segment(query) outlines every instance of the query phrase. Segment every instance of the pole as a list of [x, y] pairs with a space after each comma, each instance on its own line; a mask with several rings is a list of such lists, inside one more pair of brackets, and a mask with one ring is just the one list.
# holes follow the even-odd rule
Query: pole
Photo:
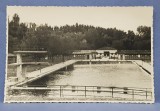
[[132, 91], [132, 98], [134, 101], [134, 88]]
[[111, 87], [112, 99], [113, 97], [113, 87]]
[[18, 63], [17, 70], [17, 75], [18, 81], [21, 81], [23, 79], [22, 72], [22, 55], [18, 53], [17, 56], [17, 65]]
[[60, 87], [60, 98], [61, 96], [61, 85]]
[[86, 96], [86, 85], [85, 87], [85, 98]]
[[147, 87], [146, 89], [146, 100], [147, 98]]

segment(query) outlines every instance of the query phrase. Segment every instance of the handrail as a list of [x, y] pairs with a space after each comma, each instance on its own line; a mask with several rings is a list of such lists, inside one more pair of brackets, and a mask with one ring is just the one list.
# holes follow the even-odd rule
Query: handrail
[[[151, 88], [134, 88], [134, 89], [130, 87], [112, 87], [96, 86], [87, 86], [65, 85], [48, 85], [50, 86], [44, 85], [27, 85], [29, 86], [25, 86], [19, 87], [17, 86], [11, 87], [12, 92], [14, 90], [19, 90], [17, 91], [24, 90], [30, 90], [37, 91], [41, 90], [48, 91], [58, 91], [59, 97], [63, 97], [72, 95], [74, 91], [75, 92], [81, 92], [84, 97], [86, 97], [91, 96], [90, 93], [92, 93], [95, 95], [91, 95], [94, 96], [99, 97], [99, 96], [101, 93], [105, 93], [106, 95], [101, 94], [104, 96], [109, 96], [109, 94], [111, 98], [117, 98], [116, 95], [121, 95], [120, 98], [127, 98], [127, 96], [131, 96], [131, 99], [134, 100], [138, 99], [139, 97], [142, 98], [144, 99], [142, 100], [151, 100], [152, 98], [152, 93]], [[73, 96], [81, 96], [77, 93], [75, 94], [78, 94]], [[69, 93], [64, 93], [70, 91], [71, 91], [71, 93], [67, 94]], [[96, 95], [95, 93], [96, 91]], [[97, 95], [98, 93], [99, 95]]]
[[[143, 91], [145, 90], [143, 89], [147, 90], [145, 89], [152, 90], [152, 88], [146, 88], [132, 87], [116, 87], [112, 86], [108, 87], [104, 86], [91, 86], [90, 85], [86, 86], [87, 87], [95, 87], [108, 88], [122, 89], [132, 90], [133, 89], [137, 91]], [[58, 86], [62, 86], [67, 87], [65, 86], [73, 87], [71, 86], [75, 87], [73, 86], [77, 87], [86, 87], [84, 85], [28, 85], [28, 87], [47, 87]], [[139, 89], [140, 89], [141, 90], [139, 90]]]

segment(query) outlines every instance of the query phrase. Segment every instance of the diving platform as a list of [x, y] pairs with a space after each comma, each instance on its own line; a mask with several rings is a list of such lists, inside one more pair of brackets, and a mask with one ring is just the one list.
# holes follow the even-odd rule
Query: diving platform
[[[15, 65], [17, 68], [17, 75], [18, 81], [22, 81], [24, 78], [22, 72], [22, 66], [24, 63], [22, 61], [22, 55], [25, 54], [47, 54], [47, 51], [14, 51], [14, 52], [16, 55], [17, 62], [14, 64], [11, 65]], [[25, 64], [27, 64], [26, 62]]]
[[15, 54], [46, 54], [48, 52], [46, 51], [14, 51]]
[[30, 83], [30, 82], [34, 81], [43, 77], [59, 70], [65, 68], [67, 69], [67, 67], [72, 66], [75, 62], [76, 64], [77, 60], [68, 60], [68, 61], [57, 64], [44, 68], [43, 68], [39, 70], [34, 71], [30, 73], [26, 74], [24, 80], [19, 81], [13, 86], [17, 85], [15, 86], [20, 86], [26, 84], [26, 83]]
[[13, 66], [26, 65], [33, 65], [46, 64], [50, 64], [47, 62], [25, 62], [21, 63], [12, 63], [7, 65], [9, 66]]

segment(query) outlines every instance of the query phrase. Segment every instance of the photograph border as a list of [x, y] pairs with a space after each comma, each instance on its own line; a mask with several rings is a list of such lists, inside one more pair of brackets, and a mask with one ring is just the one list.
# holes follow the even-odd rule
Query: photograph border
[[[160, 5], [160, 0], [147, 0], [149, 1], [143, 0], [123, 0], [123, 2], [120, 0], [113, 0], [111, 1], [101, 0], [60, 0], [62, 1], [56, 0], [13, 0], [15, 1], [10, 0], [2, 0], [0, 4], [0, 15], [1, 19], [0, 26], [0, 32], [1, 36], [0, 45], [1, 52], [0, 65], [0, 95], [0, 109], [4, 111], [29, 111], [27, 110], [36, 111], [45, 111], [43, 110], [50, 111], [56, 110], [63, 111], [72, 111], [70, 110], [79, 111], [86, 111], [91, 110], [100, 111], [98, 110], [105, 111], [107, 110], [112, 111], [122, 110], [127, 111], [143, 111], [141, 110], [150, 111], [158, 111], [160, 108], [160, 79], [159, 71], [160, 73], [160, 67], [159, 63], [160, 59], [160, 50], [159, 46], [160, 37], [159, 39], [160, 33], [159, 34], [160, 26], [160, 19], [159, 21], [160, 15], [160, 10], [159, 3]], [[4, 81], [5, 83], [4, 77], [5, 71], [6, 45], [5, 40], [6, 42], [6, 10], [5, 10], [7, 5], [13, 5], [20, 6], [18, 5], [25, 6], [48, 6], [46, 5], [53, 6], [153, 6], [154, 8], [153, 28], [154, 42], [154, 65], [154, 77], [155, 83], [154, 81], [155, 89], [155, 103], [153, 104], [124, 104], [120, 103], [116, 104], [114, 103], [110, 104], [106, 103], [86, 103], [88, 104], [83, 103], [79, 104], [80, 103], [56, 103], [52, 104], [48, 103], [38, 103], [40, 104], [32, 103], [33, 104], [27, 103], [23, 104], [19, 103], [15, 104], [5, 104], [3, 103], [4, 91]]]
[[[155, 102], [154, 81], [154, 72], [153, 68], [154, 68], [153, 64], [154, 58], [153, 59], [154, 53], [154, 49], [153, 44], [154, 40], [153, 33], [153, 13], [154, 9], [153, 6], [87, 6], [84, 8], [94, 8], [98, 7], [103, 8], [132, 8], [132, 7], [135, 8], [141, 7], [144, 8], [151, 8], [152, 10], [152, 19], [151, 23], [152, 21], [151, 34], [151, 67], [152, 65], [151, 70], [152, 71], [151, 75], [152, 93], [152, 101], [135, 101], [119, 100], [121, 101], [117, 100], [111, 100], [113, 101], [108, 100], [102, 101], [104, 100], [100, 101], [91, 101], [87, 100], [83, 101], [75, 100], [70, 101], [65, 100], [64, 102], [64, 100], [54, 101], [53, 100], [47, 101], [18, 101], [19, 102], [15, 101], [6, 101], [6, 84], [4, 90], [5, 91], [4, 94], [4, 103], [153, 103]], [[8, 67], [7, 69], [8, 57], [8, 19], [6, 21], [7, 32], [6, 30], [6, 66], [5, 73], [6, 71], [5, 78], [5, 85], [7, 81], [7, 73]], [[50, 7], [48, 8], [52, 7], [51, 8], [53, 7], [64, 8], [68, 7], [66, 8], [81, 8], [81, 7], [83, 8], [84, 6], [17, 6], [15, 7], [21, 8], [25, 7], [30, 8], [39, 7], [37, 8], [41, 7], [43, 8]], [[6, 10], [7, 14], [6, 12], [6, 18], [8, 18], [8, 8], [11, 5], [7, 5]]]

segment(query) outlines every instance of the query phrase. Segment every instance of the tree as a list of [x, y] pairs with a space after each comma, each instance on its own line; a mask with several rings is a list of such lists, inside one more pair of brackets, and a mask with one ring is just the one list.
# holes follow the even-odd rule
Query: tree
[[[95, 49], [96, 47], [97, 44], [98, 45], [98, 43], [96, 43], [96, 41], [98, 38], [98, 33], [96, 29], [90, 29], [85, 33], [85, 37], [87, 41], [87, 42], [90, 46], [91, 49]], [[95, 44], [96, 44], [96, 45], [95, 45]]]
[[124, 49], [127, 50], [133, 50], [133, 47], [135, 35], [133, 31], [129, 30], [127, 34], [124, 38], [123, 41]]
[[13, 18], [10, 22], [9, 20], [8, 33], [8, 41], [9, 41], [8, 45], [9, 49], [8, 50], [9, 52], [13, 52], [15, 50], [19, 49], [21, 46], [22, 39], [26, 36], [27, 28], [26, 24], [22, 23], [20, 23], [20, 19], [18, 15], [16, 14], [14, 14]]
[[137, 29], [138, 35], [142, 38], [147, 39], [151, 39], [151, 27], [143, 26], [139, 26]]
[[124, 49], [123, 45], [123, 41], [119, 40], [115, 40], [117, 41], [113, 41], [112, 47], [116, 48], [116, 49], [120, 50]]
[[53, 28], [49, 26], [46, 24], [44, 25], [42, 25], [36, 28], [35, 35], [38, 41], [38, 49], [41, 50], [47, 50], [48, 48], [48, 42], [50, 41], [48, 41], [51, 36], [52, 36]]
[[12, 37], [15, 37], [20, 40], [22, 39], [24, 34], [25, 34], [27, 27], [26, 28], [25, 24], [22, 23], [21, 25], [19, 21], [20, 21], [20, 20], [19, 16], [16, 14], [14, 14], [13, 19], [13, 21], [12, 19], [10, 23], [9, 21], [9, 35], [12, 35]]
[[9, 21], [8, 32], [8, 42], [9, 52], [12, 52], [18, 48], [22, 50], [46, 50], [52, 55], [64, 55], [64, 54], [73, 50], [77, 50], [90, 49], [90, 50], [97, 49], [103, 47], [111, 47], [115, 48], [119, 50], [150, 50], [151, 48], [151, 28], [146, 26], [139, 26], [137, 29], [137, 34], [130, 30], [127, 32], [122, 31], [124, 30], [119, 30], [115, 28], [109, 28], [95, 27], [91, 25], [86, 25], [75, 23], [77, 24], [71, 25], [66, 25], [58, 27], [58, 26], [53, 27], [46, 25], [48, 24], [38, 26], [34, 23], [30, 23], [29, 25], [26, 25], [26, 23], [20, 23], [20, 19], [18, 15], [14, 14], [13, 19]]

